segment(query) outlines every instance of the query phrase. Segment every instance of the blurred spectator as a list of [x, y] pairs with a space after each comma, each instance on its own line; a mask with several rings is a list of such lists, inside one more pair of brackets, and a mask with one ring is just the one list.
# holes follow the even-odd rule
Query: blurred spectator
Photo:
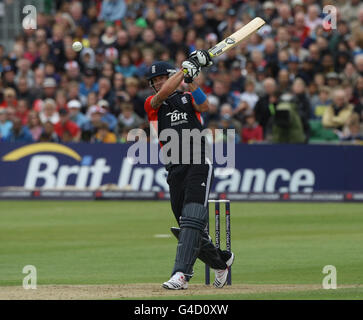
[[83, 124], [81, 128], [82, 132], [82, 140], [89, 142], [96, 133], [97, 132], [97, 128], [101, 125], [102, 121], [102, 117], [104, 113], [104, 110], [100, 107], [96, 105], [94, 105], [89, 107], [88, 116], [89, 117], [89, 121]]
[[289, 94], [285, 94], [280, 97], [278, 104], [277, 104], [273, 122], [272, 137], [272, 141], [275, 143], [303, 143], [306, 139], [304, 132], [303, 126], [299, 115], [296, 106], [295, 100], [293, 96]]
[[255, 92], [255, 85], [254, 81], [250, 80], [247, 80], [245, 84], [245, 90], [240, 96], [240, 102], [245, 102], [247, 103], [249, 108], [253, 110], [258, 100], [258, 97], [256, 93]]
[[27, 126], [23, 126], [22, 123], [21, 119], [17, 118], [14, 118], [13, 123], [13, 125], [9, 133], [5, 138], [4, 140], [7, 142], [23, 142], [28, 143], [33, 142], [33, 138], [32, 135]]
[[44, 102], [42, 111], [39, 113], [40, 119], [43, 124], [49, 121], [50, 122], [53, 124], [55, 124], [59, 122], [59, 114], [58, 114], [55, 101], [52, 99], [46, 99]]
[[109, 21], [113, 22], [122, 20], [125, 16], [127, 7], [124, 0], [105, 0], [102, 2], [101, 11], [99, 17], [100, 22], [101, 21]]
[[277, 86], [276, 81], [272, 78], [265, 79], [263, 84], [264, 90], [264, 96], [260, 97], [255, 106], [254, 110], [257, 122], [262, 126], [262, 130], [264, 134], [267, 132], [267, 126], [269, 122], [270, 118], [274, 113], [275, 109], [278, 99], [277, 90]]
[[311, 118], [314, 119], [319, 119], [321, 120], [324, 113], [327, 108], [332, 104], [332, 100], [330, 98], [331, 93], [329, 92], [331, 91], [328, 86], [322, 86], [319, 91], [319, 95], [317, 99], [312, 101], [312, 107]]
[[79, 89], [79, 93], [81, 98], [83, 102], [85, 102], [89, 93], [92, 92], [98, 92], [98, 84], [96, 81], [96, 75], [93, 69], [88, 69], [84, 71], [83, 82], [80, 83]]
[[341, 140], [344, 141], [354, 141], [352, 142], [359, 141], [363, 141], [363, 129], [361, 125], [360, 124], [360, 119], [359, 114], [355, 113], [352, 113], [343, 129], [343, 132], [339, 135]]
[[306, 94], [306, 89], [304, 81], [301, 78], [297, 78], [294, 82], [292, 87], [292, 91], [295, 101], [295, 106], [296, 110], [300, 117], [301, 122], [303, 126], [304, 133], [307, 140], [309, 139], [309, 130], [310, 132], [309, 122], [311, 111], [311, 107], [310, 102]]
[[[184, 31], [181, 27], [177, 26], [171, 30], [171, 41], [168, 46], [169, 52], [170, 50], [170, 55], [171, 59], [175, 60], [177, 52], [180, 51], [184, 52], [187, 57], [190, 52], [188, 47], [185, 43], [184, 38]], [[198, 31], [197, 34], [199, 34]]]
[[110, 108], [108, 102], [105, 100], [99, 100], [97, 104], [103, 111], [103, 115], [101, 119], [102, 122], [107, 123], [109, 131], [115, 131], [117, 124], [117, 119], [114, 115], [110, 113]]
[[43, 87], [43, 99], [51, 98], [54, 99], [55, 97], [56, 89], [57, 85], [55, 79], [53, 78], [47, 78], [44, 80]]
[[97, 95], [98, 100], [106, 100], [108, 103], [110, 107], [112, 114], [114, 111], [113, 107], [114, 108], [116, 100], [116, 96], [112, 88], [110, 79], [103, 77], [99, 79], [98, 84], [99, 88], [98, 93], [98, 97]]
[[139, 80], [136, 78], [131, 78], [131, 77], [126, 79], [126, 84], [125, 82], [127, 98], [126, 100], [132, 103], [134, 111], [140, 118], [145, 119], [146, 115], [144, 107], [144, 99], [143, 99], [138, 95], [139, 89]]
[[22, 99], [18, 101], [18, 105], [16, 109], [16, 117], [18, 117], [21, 121], [23, 126], [27, 125], [28, 121], [28, 116], [29, 112], [27, 100]]
[[121, 74], [125, 77], [132, 77], [136, 75], [137, 73], [137, 68], [134, 64], [133, 66], [130, 55], [128, 52], [123, 52], [120, 57], [120, 64], [116, 66], [116, 72], [123, 73]]
[[93, 142], [100, 143], [116, 143], [117, 141], [116, 135], [112, 132], [109, 131], [109, 127], [108, 124], [103, 122], [100, 125], [97, 129], [97, 131], [93, 139]]
[[20, 77], [18, 80], [17, 93], [17, 97], [20, 99], [18, 100], [22, 99], [26, 100], [29, 106], [32, 106], [34, 101], [35, 101], [35, 95], [31, 92], [34, 91], [29, 88], [27, 79], [23, 77]]
[[340, 89], [333, 92], [333, 104], [325, 110], [322, 120], [323, 126], [327, 128], [332, 128], [341, 131], [343, 127], [347, 122], [353, 111], [353, 106], [347, 103], [346, 96], [344, 90]]
[[72, 100], [68, 102], [68, 107], [70, 119], [72, 122], [76, 123], [79, 128], [82, 128], [88, 121], [87, 117], [80, 111], [81, 109], [81, 105], [80, 101], [76, 100]]
[[65, 109], [60, 109], [59, 112], [59, 116], [60, 120], [54, 126], [54, 130], [62, 142], [78, 142], [80, 139], [81, 133], [79, 128], [76, 123], [72, 122], [69, 115], [68, 111]]
[[266, 1], [263, 5], [263, 11], [262, 18], [269, 24], [271, 24], [272, 20], [276, 18], [276, 13], [275, 9], [276, 9], [275, 5], [273, 1]]
[[314, 4], [308, 6], [306, 19], [305, 20], [305, 25], [312, 31], [314, 31], [318, 26], [322, 24], [322, 19], [319, 17], [320, 13], [320, 8], [318, 5]]
[[29, 60], [25, 59], [19, 59], [17, 62], [17, 73], [15, 77], [14, 81], [18, 84], [20, 78], [25, 78], [29, 87], [32, 87], [34, 82], [33, 77], [34, 79], [34, 76], [33, 72], [30, 67], [31, 67], [31, 64]]
[[55, 133], [54, 128], [54, 124], [49, 121], [48, 121], [43, 124], [43, 130], [39, 139], [39, 142], [60, 142], [60, 140], [57, 134]]
[[39, 115], [36, 111], [30, 111], [28, 114], [28, 127], [33, 139], [33, 141], [39, 141], [41, 135], [43, 131], [43, 128], [40, 120]]
[[16, 108], [18, 101], [17, 103], [16, 91], [12, 88], [9, 87], [4, 90], [4, 100], [1, 102], [0, 107], [1, 108], [14, 107]]
[[6, 140], [6, 139], [10, 134], [13, 124], [9, 119], [8, 121], [7, 113], [7, 109], [3, 108], [0, 108], [0, 141], [2, 140]]
[[121, 112], [118, 118], [119, 125], [119, 129], [122, 131], [125, 128], [130, 129], [139, 127], [143, 122], [143, 120], [134, 112], [132, 104], [128, 102], [125, 102], [121, 104]]
[[245, 123], [242, 129], [241, 134], [242, 142], [245, 143], [252, 143], [258, 141], [263, 141], [263, 130], [261, 126], [256, 122], [256, 119], [253, 111], [249, 111], [245, 116]]

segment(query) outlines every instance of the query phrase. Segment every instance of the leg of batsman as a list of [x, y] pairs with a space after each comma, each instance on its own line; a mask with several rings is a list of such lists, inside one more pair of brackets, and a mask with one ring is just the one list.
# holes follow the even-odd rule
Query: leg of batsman
[[[218, 248], [216, 248], [207, 232], [204, 230], [202, 234], [200, 250], [197, 258], [214, 269], [226, 269], [226, 262], [230, 257], [230, 253], [225, 250], [221, 250]], [[180, 228], [176, 227], [171, 227], [171, 231], [175, 237], [179, 240]]]

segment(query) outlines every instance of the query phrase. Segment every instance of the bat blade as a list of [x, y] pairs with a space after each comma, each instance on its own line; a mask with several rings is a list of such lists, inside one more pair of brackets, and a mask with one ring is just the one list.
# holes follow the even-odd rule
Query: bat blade
[[208, 51], [211, 57], [216, 57], [224, 53], [230, 49], [234, 47], [242, 41], [245, 40], [263, 26], [266, 22], [260, 17], [257, 17], [231, 35], [220, 42], [210, 49]]

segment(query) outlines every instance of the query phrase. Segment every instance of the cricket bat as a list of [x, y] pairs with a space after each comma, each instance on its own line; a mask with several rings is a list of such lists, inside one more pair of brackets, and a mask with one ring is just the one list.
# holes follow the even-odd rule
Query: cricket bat
[[213, 58], [219, 56], [224, 53], [230, 49], [234, 47], [242, 41], [245, 40], [264, 25], [266, 23], [261, 17], [256, 17], [251, 21], [247, 24], [231, 35], [220, 42], [210, 49], [208, 51], [212, 59]]

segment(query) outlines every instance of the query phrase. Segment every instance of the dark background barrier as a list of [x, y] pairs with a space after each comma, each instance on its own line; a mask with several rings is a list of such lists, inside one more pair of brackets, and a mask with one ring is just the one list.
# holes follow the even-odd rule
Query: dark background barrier
[[[165, 179], [166, 172], [162, 165], [146, 165], [132, 164], [126, 157], [129, 144], [70, 144], [66, 145], [52, 144], [37, 144], [27, 145], [15, 143], [0, 143], [0, 187], [24, 187], [30, 189], [78, 188], [82, 190], [89, 189], [96, 190], [107, 185], [117, 188], [147, 192], [168, 192], [168, 186]], [[305, 194], [319, 192], [363, 192], [363, 148], [356, 146], [294, 145], [236, 145], [235, 169], [228, 170], [216, 165], [215, 178], [212, 187], [212, 192], [225, 193], [298, 193]]]

